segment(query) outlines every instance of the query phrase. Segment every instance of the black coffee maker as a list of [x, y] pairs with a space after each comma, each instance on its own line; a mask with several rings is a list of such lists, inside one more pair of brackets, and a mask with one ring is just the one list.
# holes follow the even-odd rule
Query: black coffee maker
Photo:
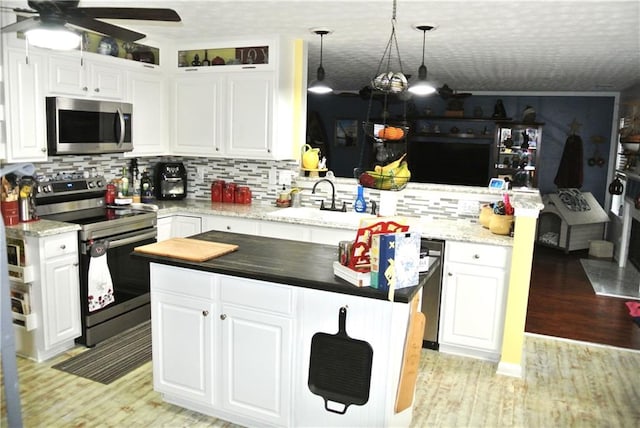
[[187, 193], [187, 176], [185, 166], [180, 162], [162, 162], [157, 164], [155, 169], [156, 175], [155, 183], [156, 197], [159, 200], [176, 200], [185, 198]]

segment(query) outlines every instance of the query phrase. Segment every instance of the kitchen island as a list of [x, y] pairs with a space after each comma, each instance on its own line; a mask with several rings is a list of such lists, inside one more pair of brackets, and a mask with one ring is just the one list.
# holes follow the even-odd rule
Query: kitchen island
[[[168, 402], [246, 426], [409, 426], [412, 416], [412, 405], [396, 410], [396, 399], [400, 386], [411, 395], [416, 385], [401, 383], [401, 374], [409, 365], [403, 363], [406, 339], [416, 305], [412, 305], [429, 274], [421, 274], [419, 285], [396, 291], [393, 302], [387, 301], [387, 293], [366, 287], [359, 288], [334, 276], [332, 266], [337, 257], [337, 247], [223, 232], [207, 232], [192, 237], [200, 240], [239, 245], [235, 252], [199, 263], [168, 257], [138, 254], [151, 263], [152, 330], [154, 387]], [[330, 392], [318, 386], [311, 367], [312, 355], [311, 346], [321, 332], [330, 335], [338, 334], [341, 312], [346, 314], [344, 326], [350, 341], [371, 346], [372, 354], [367, 392], [349, 387], [364, 380], [350, 376], [349, 370], [342, 372], [344, 377], [331, 379]], [[345, 351], [323, 357], [336, 359], [321, 366], [342, 365], [346, 358]], [[333, 397], [325, 403], [325, 396]]]

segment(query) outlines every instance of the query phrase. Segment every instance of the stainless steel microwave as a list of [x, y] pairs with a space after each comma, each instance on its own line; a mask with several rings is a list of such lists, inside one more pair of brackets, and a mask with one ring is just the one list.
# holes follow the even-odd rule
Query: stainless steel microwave
[[57, 97], [46, 97], [46, 114], [48, 151], [49, 155], [119, 153], [133, 150], [131, 126], [132, 128], [132, 104], [127, 103]]

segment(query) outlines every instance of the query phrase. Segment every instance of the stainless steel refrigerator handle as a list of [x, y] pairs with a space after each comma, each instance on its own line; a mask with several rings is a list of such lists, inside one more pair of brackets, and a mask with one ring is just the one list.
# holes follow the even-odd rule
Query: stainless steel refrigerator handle
[[147, 239], [151, 238], [155, 238], [157, 235], [157, 230], [152, 231], [141, 234], [137, 234], [134, 236], [120, 239], [112, 240], [105, 240], [108, 244], [108, 248], [114, 248], [126, 245]]
[[120, 126], [120, 134], [119, 139], [118, 146], [121, 146], [123, 144], [125, 137], [125, 121], [123, 113], [121, 109], [117, 107], [117, 112], [119, 120]]

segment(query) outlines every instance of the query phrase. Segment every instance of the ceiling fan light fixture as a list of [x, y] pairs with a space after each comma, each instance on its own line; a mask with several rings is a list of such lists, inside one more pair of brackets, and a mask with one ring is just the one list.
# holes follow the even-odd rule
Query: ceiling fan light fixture
[[326, 35], [331, 33], [331, 30], [325, 29], [311, 29], [310, 31], [315, 34], [320, 35], [321, 40], [320, 55], [320, 63], [316, 75], [316, 79], [308, 86], [307, 90], [312, 93], [319, 94], [326, 94], [334, 91], [325, 79], [325, 72], [324, 68], [322, 64], [323, 54], [323, 37]]
[[414, 26], [415, 29], [423, 32], [422, 64], [420, 66], [418, 72], [418, 80], [410, 86], [408, 90], [414, 95], [423, 96], [431, 94], [436, 92], [436, 88], [427, 80], [427, 68], [424, 61], [425, 53], [425, 44], [426, 32], [435, 30], [437, 27], [430, 24], [421, 24]]
[[75, 49], [80, 45], [81, 37], [79, 34], [64, 27], [40, 27], [25, 31], [26, 39], [29, 45], [42, 48], [57, 50], [71, 50]]

